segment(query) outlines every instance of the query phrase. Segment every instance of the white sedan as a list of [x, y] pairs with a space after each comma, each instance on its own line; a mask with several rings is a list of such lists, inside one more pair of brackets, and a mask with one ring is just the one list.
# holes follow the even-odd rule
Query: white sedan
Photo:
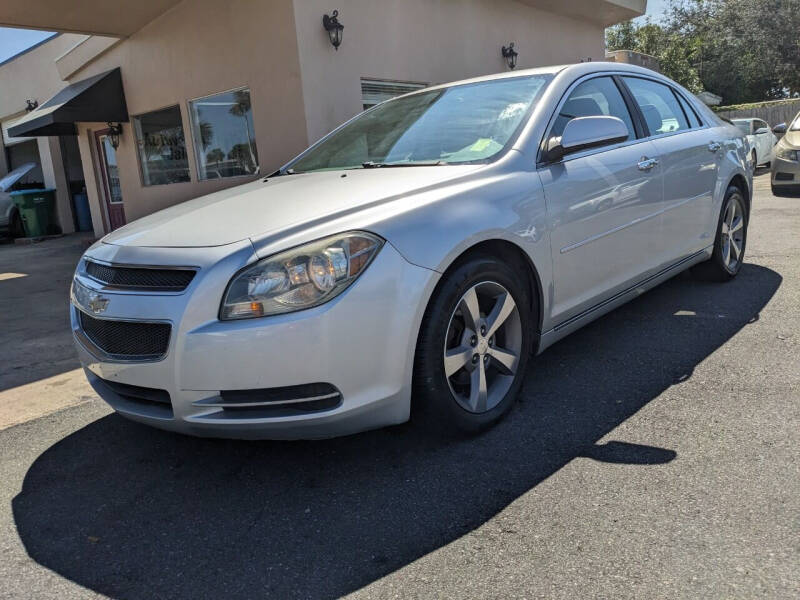
[[740, 119], [731, 119], [732, 123], [738, 127], [746, 136], [751, 146], [752, 160], [754, 168], [762, 164], [770, 164], [772, 160], [773, 148], [777, 142], [777, 138], [774, 134], [769, 125], [763, 120], [755, 118], [744, 118]]
[[425, 89], [385, 102], [353, 118], [272, 175], [161, 211], [117, 230], [93, 245], [81, 259], [73, 280], [71, 322], [81, 360], [93, 389], [122, 415], [160, 428], [197, 435], [251, 438], [308, 438], [341, 435], [406, 421], [411, 416], [439, 431], [480, 431], [509, 413], [524, 378], [530, 357], [603, 314], [690, 267], [719, 282], [735, 278], [744, 261], [752, 179], [747, 144], [740, 130], [718, 118], [681, 86], [651, 70], [613, 63], [587, 63], [494, 75]]

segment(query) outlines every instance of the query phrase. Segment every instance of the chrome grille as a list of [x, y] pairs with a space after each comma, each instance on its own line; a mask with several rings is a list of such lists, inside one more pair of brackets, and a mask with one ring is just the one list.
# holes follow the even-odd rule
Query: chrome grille
[[163, 323], [145, 323], [96, 319], [78, 310], [81, 330], [89, 340], [103, 352], [113, 358], [135, 360], [153, 360], [163, 357], [166, 353], [168, 348], [171, 330], [171, 325]]
[[113, 287], [157, 291], [182, 291], [187, 287], [194, 277], [196, 271], [189, 269], [170, 269], [127, 267], [108, 265], [86, 261], [86, 273], [94, 279]]

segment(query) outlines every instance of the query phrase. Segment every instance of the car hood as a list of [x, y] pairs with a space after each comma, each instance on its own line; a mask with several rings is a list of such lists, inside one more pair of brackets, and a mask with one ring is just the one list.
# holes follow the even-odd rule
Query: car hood
[[10, 172], [1, 179], [0, 180], [0, 192], [8, 192], [16, 182], [37, 166], [38, 163], [30, 162], [25, 164]]
[[483, 165], [461, 165], [394, 168], [357, 169], [343, 171], [331, 171], [273, 177], [228, 189], [182, 203], [135, 221], [107, 235], [102, 241], [108, 244], [147, 247], [205, 247], [226, 245], [249, 238], [272, 234], [302, 225], [342, 216], [365, 207], [391, 201], [414, 192], [443, 184], [478, 169]]
[[783, 141], [794, 148], [800, 148], [800, 130], [790, 130], [786, 132], [783, 138]]

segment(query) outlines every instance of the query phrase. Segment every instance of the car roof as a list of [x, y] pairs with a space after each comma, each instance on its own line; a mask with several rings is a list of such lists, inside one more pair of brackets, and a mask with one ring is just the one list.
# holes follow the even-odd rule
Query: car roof
[[668, 78], [653, 70], [625, 63], [620, 63], [601, 61], [590, 61], [578, 63], [567, 64], [508, 71], [438, 84], [410, 92], [403, 96], [408, 96], [435, 90], [476, 83], [513, 78], [540, 75], [546, 75], [573, 74], [577, 77], [596, 72], [614, 71], [645, 75], [666, 81], [671, 82]]

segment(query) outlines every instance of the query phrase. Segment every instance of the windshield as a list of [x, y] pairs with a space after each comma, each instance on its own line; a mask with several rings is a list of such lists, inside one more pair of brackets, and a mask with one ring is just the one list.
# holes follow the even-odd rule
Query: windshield
[[297, 173], [314, 171], [389, 166], [412, 166], [426, 164], [456, 164], [488, 161], [514, 140], [518, 131], [551, 79], [552, 75], [535, 75], [475, 83], [418, 93], [385, 102], [362, 114], [288, 166], [287, 171]]
[[732, 123], [738, 127], [745, 135], [750, 135], [750, 122], [745, 120], [732, 120]]

